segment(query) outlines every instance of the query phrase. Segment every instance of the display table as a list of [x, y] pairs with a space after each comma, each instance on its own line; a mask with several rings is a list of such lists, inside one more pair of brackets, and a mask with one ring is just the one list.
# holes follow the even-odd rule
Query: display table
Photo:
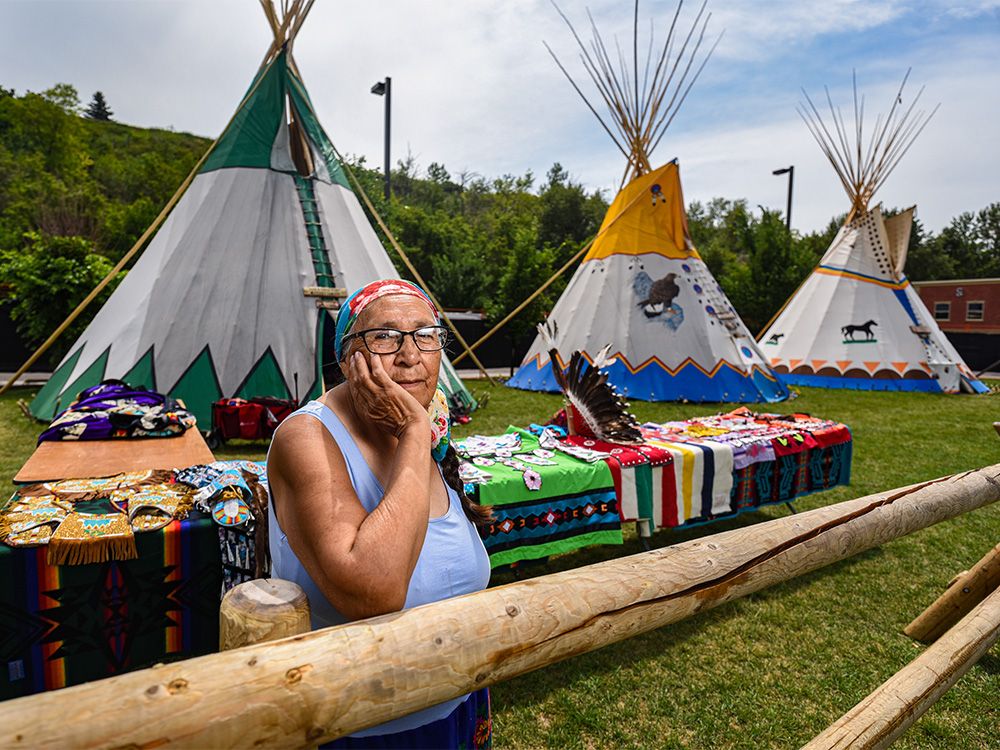
[[197, 429], [188, 429], [182, 435], [170, 437], [74, 441], [70, 440], [41, 442], [14, 478], [14, 482], [23, 484], [60, 479], [78, 479], [108, 476], [122, 472], [152, 469], [168, 469], [210, 463], [216, 459]]
[[[541, 476], [541, 485], [534, 490], [528, 488], [521, 472], [497, 462], [487, 468], [493, 478], [490, 482], [476, 486], [476, 501], [493, 508], [493, 521], [484, 531], [484, 541], [493, 567], [527, 559], [536, 559], [594, 544], [622, 544], [622, 537], [619, 505], [611, 470], [604, 462], [587, 463], [563, 454], [553, 454], [550, 465], [531, 465]], [[527, 431], [512, 429], [520, 438], [524, 453], [539, 449], [538, 440]]]
[[[849, 483], [853, 444], [849, 429], [843, 424], [802, 415], [755, 414], [744, 408], [727, 414], [666, 424], [647, 424], [642, 427], [643, 445], [617, 445], [573, 435], [559, 441], [558, 466], [532, 466], [542, 480], [539, 491], [527, 489], [522, 473], [498, 463], [481, 468], [492, 476], [473, 490], [482, 504], [493, 506], [495, 520], [483, 533], [493, 567], [518, 561], [536, 559], [597, 543], [621, 543], [620, 523], [636, 521], [643, 536], [654, 530], [707, 523], [776, 503], [789, 503], [802, 496]], [[534, 451], [539, 443], [522, 430], [511, 428], [507, 432], [521, 435], [521, 445], [512, 453], [515, 460]], [[592, 463], [562, 454], [568, 448], [590, 456]], [[589, 535], [588, 529], [599, 523], [604, 535], [598, 539]], [[609, 511], [618, 510], [617, 528]], [[597, 471], [596, 466], [607, 466], [608, 476]], [[607, 496], [609, 478], [613, 497]], [[603, 504], [592, 502], [598, 496]]]
[[135, 535], [139, 559], [72, 566], [49, 566], [46, 547], [12, 548], [0, 543], [0, 664], [0, 700], [81, 683], [170, 660], [208, 653], [218, 649], [219, 605], [222, 575], [218, 529], [212, 519], [194, 511], [186, 520], [175, 520], [160, 530]]
[[[740, 411], [684, 422], [643, 425], [641, 445], [615, 445], [573, 436], [557, 441], [549, 435], [545, 446], [530, 432], [511, 427], [506, 435], [481, 438], [486, 452], [471, 458], [484, 481], [469, 487], [481, 503], [493, 507], [494, 520], [483, 532], [492, 567], [563, 553], [596, 544], [622, 544], [622, 522], [638, 521], [643, 531], [705, 523], [849, 482], [852, 442], [847, 426], [801, 415], [761, 415]], [[0, 700], [93, 680], [160, 662], [208, 653], [217, 649], [219, 599], [224, 588], [256, 575], [253, 539], [242, 526], [220, 528], [208, 515], [197, 511], [158, 530], [134, 534], [138, 559], [75, 565], [49, 565], [47, 547], [0, 547], [0, 662]], [[254, 475], [266, 486], [264, 463], [239, 461], [215, 463]], [[516, 447], [487, 457], [491, 442]], [[156, 441], [166, 447], [181, 447], [181, 438]], [[461, 452], [470, 448], [473, 437], [454, 443]], [[221, 488], [233, 486], [229, 478], [211, 480]]]

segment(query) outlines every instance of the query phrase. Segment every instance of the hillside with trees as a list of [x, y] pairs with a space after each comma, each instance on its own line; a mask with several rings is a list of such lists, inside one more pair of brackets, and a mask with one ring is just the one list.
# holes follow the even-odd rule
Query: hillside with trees
[[[85, 109], [75, 88], [60, 83], [44, 92], [19, 94], [0, 85], [0, 299], [27, 345], [37, 345], [51, 332], [142, 235], [212, 141], [171, 130], [137, 128], [112, 121], [112, 104], [98, 91]], [[610, 196], [588, 191], [556, 162], [542, 180], [531, 174], [488, 177], [467, 171], [451, 175], [444, 165], [433, 163], [422, 169], [411, 156], [399, 162], [392, 173], [393, 199], [387, 204], [382, 195], [382, 175], [360, 159], [348, 157], [355, 174], [413, 262], [446, 306], [483, 309], [491, 321], [503, 317], [574, 256], [599, 229]], [[693, 241], [752, 332], [760, 330], [816, 264], [844, 217], [833, 217], [825, 231], [790, 235], [779, 212], [752, 213], [745, 200], [719, 199], [687, 206]], [[1000, 276], [1000, 202], [959, 215], [937, 235], [914, 223], [907, 271], [912, 280]], [[573, 266], [511, 323], [510, 336], [523, 339], [557, 299], [573, 271]], [[60, 357], [114, 288], [112, 283], [51, 352], [49, 363]]]

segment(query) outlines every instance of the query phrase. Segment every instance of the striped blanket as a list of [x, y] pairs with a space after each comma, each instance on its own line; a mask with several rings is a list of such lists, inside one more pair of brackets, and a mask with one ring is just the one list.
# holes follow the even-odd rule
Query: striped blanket
[[851, 434], [845, 425], [800, 414], [786, 415], [755, 414], [744, 407], [729, 413], [679, 422], [644, 424], [641, 430], [645, 443], [637, 446], [612, 444], [581, 436], [568, 436], [565, 443], [601, 452], [613, 475], [623, 521], [641, 521], [657, 528], [704, 522], [772, 503], [787, 502], [800, 496], [850, 482]]

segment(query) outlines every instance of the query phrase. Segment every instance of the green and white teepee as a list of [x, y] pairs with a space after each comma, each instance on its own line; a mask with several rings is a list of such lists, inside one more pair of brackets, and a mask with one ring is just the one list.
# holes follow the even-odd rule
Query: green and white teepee
[[[265, 396], [306, 400], [323, 392], [322, 352], [330, 299], [320, 288], [353, 290], [375, 279], [399, 276], [364, 213], [314, 109], [291, 54], [292, 43], [311, 5], [295, 0], [280, 19], [269, 2], [263, 3], [276, 38], [245, 97], [188, 187], [133, 268], [91, 322], [29, 407], [35, 416], [47, 420], [71, 402], [79, 391], [109, 377], [143, 385], [182, 399], [205, 430], [211, 425], [211, 403], [219, 398]], [[450, 395], [460, 388], [463, 401], [475, 403], [445, 360], [440, 383]]]

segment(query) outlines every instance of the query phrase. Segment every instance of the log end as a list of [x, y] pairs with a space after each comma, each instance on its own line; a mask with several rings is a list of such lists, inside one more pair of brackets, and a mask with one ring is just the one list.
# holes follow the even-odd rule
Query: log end
[[274, 578], [252, 580], [236, 586], [225, 594], [220, 606], [220, 651], [310, 632], [310, 613], [308, 600], [302, 588], [293, 582]]

